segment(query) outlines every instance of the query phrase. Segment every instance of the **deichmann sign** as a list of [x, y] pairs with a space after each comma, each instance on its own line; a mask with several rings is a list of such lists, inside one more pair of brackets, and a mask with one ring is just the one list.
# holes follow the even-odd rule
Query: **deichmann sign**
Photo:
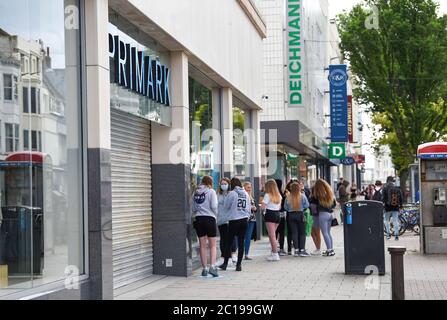
[[330, 83], [330, 99], [331, 131], [331, 142], [348, 142], [348, 114], [347, 84], [348, 78], [346, 65], [332, 65], [328, 68], [330, 73], [328, 79]]
[[342, 159], [346, 157], [346, 153], [345, 144], [343, 143], [334, 143], [329, 145], [329, 159]]
[[303, 82], [303, 65], [302, 54], [303, 50], [302, 33], [302, 0], [287, 0], [287, 20], [286, 35], [288, 60], [287, 64], [288, 72], [287, 84], [288, 90], [288, 103], [289, 107], [300, 107], [304, 106], [303, 97], [304, 93]]
[[115, 75], [114, 82], [133, 91], [159, 103], [170, 106], [170, 94], [169, 89], [170, 71], [167, 67], [163, 65], [157, 60], [145, 55], [142, 51], [138, 51], [136, 47], [131, 47], [131, 45], [119, 40], [119, 36], [114, 36], [109, 33], [109, 56], [114, 60], [115, 70]]

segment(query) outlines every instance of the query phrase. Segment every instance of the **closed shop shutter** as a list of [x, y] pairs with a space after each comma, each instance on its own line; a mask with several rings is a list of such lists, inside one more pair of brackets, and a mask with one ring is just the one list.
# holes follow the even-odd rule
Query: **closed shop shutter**
[[151, 276], [153, 272], [152, 210], [151, 159], [151, 151], [150, 122], [132, 115], [112, 109], [111, 116], [111, 134], [112, 196], [113, 259], [113, 277], [114, 290], [121, 287]]

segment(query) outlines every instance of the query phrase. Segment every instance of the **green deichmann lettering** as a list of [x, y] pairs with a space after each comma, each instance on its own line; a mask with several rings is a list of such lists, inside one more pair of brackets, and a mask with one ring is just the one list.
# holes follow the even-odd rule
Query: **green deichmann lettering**
[[302, 73], [301, 48], [302, 44], [301, 35], [301, 4], [302, 0], [288, 0], [288, 53], [289, 67], [288, 65], [289, 73], [289, 106], [300, 105], [303, 103], [302, 94]]

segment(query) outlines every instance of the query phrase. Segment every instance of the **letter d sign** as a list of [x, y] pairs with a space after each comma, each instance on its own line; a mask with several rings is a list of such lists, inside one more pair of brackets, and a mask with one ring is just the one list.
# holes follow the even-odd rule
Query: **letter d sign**
[[329, 158], [332, 159], [342, 159], [346, 157], [346, 153], [345, 146], [343, 143], [338, 143], [340, 144], [330, 144], [329, 149]]

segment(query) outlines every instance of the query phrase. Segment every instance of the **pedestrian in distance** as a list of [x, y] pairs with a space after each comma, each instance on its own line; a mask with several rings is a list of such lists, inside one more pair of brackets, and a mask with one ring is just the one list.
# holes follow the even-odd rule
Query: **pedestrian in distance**
[[294, 255], [296, 257], [306, 257], [310, 256], [305, 249], [306, 237], [306, 221], [304, 213], [304, 210], [309, 207], [308, 199], [303, 192], [302, 184], [295, 182], [290, 185], [290, 192], [287, 194], [285, 202], [285, 207], [287, 214], [288, 223], [290, 227], [289, 231], [291, 231], [289, 235], [292, 239], [295, 250]]
[[276, 229], [278, 228], [280, 221], [280, 214], [282, 198], [275, 180], [271, 179], [266, 182], [265, 187], [265, 193], [261, 205], [265, 211], [265, 215], [264, 217], [271, 247], [271, 255], [266, 259], [269, 261], [280, 261], [279, 252], [277, 243], [276, 238]]
[[230, 180], [227, 178], [223, 178], [220, 182], [217, 190], [218, 204], [218, 209], [217, 222], [220, 238], [220, 244], [221, 258], [222, 260], [220, 264], [224, 262], [226, 251], [227, 246], [230, 241], [229, 236], [229, 212], [224, 209], [224, 203], [229, 193], [230, 185]]
[[357, 199], [357, 188], [356, 183], [353, 182], [351, 185], [350, 192], [350, 201], [356, 201]]
[[[280, 248], [279, 253], [280, 256], [284, 256], [287, 255], [286, 250], [285, 252], [284, 247], [286, 236], [286, 228], [287, 227], [286, 211], [284, 207], [285, 195], [282, 189], [282, 180], [278, 179], [275, 179], [277, 186], [281, 196], [280, 222], [278, 227], [276, 231], [276, 238], [279, 243]], [[287, 236], [288, 251], [291, 255], [291, 238]]]
[[364, 193], [365, 199], [366, 200], [373, 200], [373, 198], [375, 191], [375, 186], [373, 184], [369, 184], [366, 188]]
[[[238, 242], [238, 257], [236, 267], [236, 271], [242, 271], [242, 261], [244, 253], [244, 245], [245, 237], [248, 225], [248, 219], [251, 213], [250, 198], [246, 191], [243, 189], [241, 181], [237, 178], [232, 178], [231, 183], [230, 181], [231, 190], [224, 202], [224, 210], [229, 211], [229, 239], [233, 239], [236, 235]], [[219, 268], [223, 270], [226, 270], [229, 258], [231, 255], [231, 244], [229, 243], [226, 249], [226, 253], [224, 263]]]
[[250, 182], [246, 182], [242, 185], [249, 196], [250, 202], [250, 216], [248, 220], [248, 226], [247, 231], [245, 237], [245, 260], [252, 260], [252, 259], [249, 255], [249, 251], [254, 230], [255, 230], [256, 224], [256, 218], [257, 206], [252, 194], [252, 186]]
[[[209, 176], [204, 176], [201, 181], [200, 185], [193, 196], [192, 203], [192, 211], [195, 216], [194, 227], [199, 238], [200, 256], [202, 267], [202, 276], [207, 276], [208, 272], [214, 277], [218, 277], [218, 273], [216, 265], [216, 245], [217, 227], [216, 218], [218, 214], [218, 201], [216, 193], [213, 187], [213, 179]], [[207, 245], [209, 244], [211, 261], [209, 272], [207, 268]]]
[[378, 179], [375, 183], [375, 189], [374, 194], [372, 200], [377, 201], [378, 201], [382, 202], [383, 198], [383, 185], [381, 181], [379, 180]]
[[322, 253], [323, 256], [334, 256], [335, 252], [333, 246], [333, 240], [331, 234], [331, 229], [333, 217], [332, 215], [333, 211], [336, 206], [335, 196], [330, 186], [325, 180], [319, 179], [316, 183], [313, 191], [313, 195], [312, 200], [315, 206], [318, 213], [318, 218], [320, 229], [323, 235], [327, 250]]
[[391, 239], [390, 230], [390, 219], [392, 216], [394, 228], [395, 241], [399, 240], [399, 228], [400, 230], [399, 221], [399, 210], [401, 210], [403, 205], [403, 198], [401, 189], [395, 185], [395, 181], [394, 177], [390, 176], [387, 179], [387, 183], [383, 191], [382, 196], [383, 194], [382, 200], [384, 204], [385, 210], [384, 217], [384, 221], [386, 229], [387, 234], [386, 235], [387, 240]]
[[339, 216], [340, 214], [340, 220], [343, 221], [343, 208], [344, 204], [348, 202], [350, 199], [350, 193], [348, 192], [349, 182], [341, 177], [339, 185], [337, 190], [338, 198], [337, 200], [340, 206], [340, 211]]

